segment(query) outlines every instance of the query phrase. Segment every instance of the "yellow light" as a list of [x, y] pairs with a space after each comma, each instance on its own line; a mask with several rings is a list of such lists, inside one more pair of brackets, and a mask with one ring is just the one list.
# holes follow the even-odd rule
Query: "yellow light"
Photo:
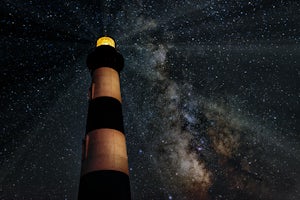
[[108, 45], [115, 48], [115, 42], [112, 38], [108, 37], [104, 36], [106, 37], [102, 37], [97, 40], [96, 48], [97, 47], [103, 45]]

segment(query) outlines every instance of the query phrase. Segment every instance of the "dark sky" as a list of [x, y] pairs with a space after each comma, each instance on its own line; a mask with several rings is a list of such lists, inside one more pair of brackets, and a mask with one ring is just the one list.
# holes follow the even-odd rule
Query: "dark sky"
[[96, 39], [106, 33], [116, 39], [118, 49], [125, 57], [125, 67], [121, 74], [121, 84], [124, 120], [129, 160], [131, 187], [133, 199], [166, 199], [191, 200], [195, 199], [228, 200], [254, 199], [291, 200], [300, 199], [300, 89], [300, 2], [295, 0], [245, 0], [157, 1], [71, 1], [1, 0], [0, 5], [0, 27], [1, 85], [0, 174], [0, 199], [76, 199], [80, 177], [81, 145], [85, 132], [90, 75], [85, 63], [87, 55], [95, 45]]

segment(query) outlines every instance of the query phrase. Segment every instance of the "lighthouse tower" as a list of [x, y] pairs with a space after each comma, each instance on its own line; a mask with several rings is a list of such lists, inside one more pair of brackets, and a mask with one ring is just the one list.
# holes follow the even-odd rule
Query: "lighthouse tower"
[[87, 65], [91, 73], [92, 81], [89, 93], [89, 103], [85, 138], [83, 141], [82, 165], [78, 199], [83, 200], [97, 199], [118, 200], [127, 200], [131, 199], [128, 167], [128, 161], [123, 123], [122, 106], [122, 102], [120, 90], [120, 83], [119, 74], [124, 65], [124, 61], [122, 55], [118, 53], [115, 47], [115, 43], [113, 39], [109, 37], [102, 37], [97, 40], [96, 48], [88, 56], [87, 61]]

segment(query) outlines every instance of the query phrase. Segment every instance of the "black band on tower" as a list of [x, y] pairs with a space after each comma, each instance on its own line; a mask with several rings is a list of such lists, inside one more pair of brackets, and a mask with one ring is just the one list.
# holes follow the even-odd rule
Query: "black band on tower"
[[130, 188], [129, 177], [128, 175], [118, 171], [108, 170], [104, 170], [98, 171], [91, 172], [82, 176], [80, 180], [80, 184], [79, 193], [78, 199], [89, 199], [89, 200], [93, 199], [118, 200], [120, 199], [125, 200], [130, 200], [131, 195], [130, 192]]
[[110, 46], [106, 45], [102, 45], [95, 48], [93, 52], [88, 55], [87, 60], [87, 64], [88, 68], [92, 71], [98, 68], [103, 67], [110, 67], [114, 69], [118, 72], [119, 72], [123, 69], [124, 65], [124, 60], [122, 55], [116, 51], [116, 49]]
[[86, 132], [87, 133], [88, 133], [96, 129], [105, 128], [109, 128], [117, 130], [123, 133], [124, 133], [123, 119], [122, 110], [122, 106], [120, 102], [116, 99], [111, 97], [97, 97], [97, 98], [90, 100], [89, 104], [87, 121]]

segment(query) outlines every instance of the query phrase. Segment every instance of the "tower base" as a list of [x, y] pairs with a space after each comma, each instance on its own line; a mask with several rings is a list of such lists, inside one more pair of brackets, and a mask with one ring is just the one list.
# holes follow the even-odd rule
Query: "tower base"
[[80, 180], [79, 194], [78, 199], [81, 200], [109, 200], [131, 200], [129, 176], [121, 172], [109, 170], [102, 170], [100, 171], [96, 171], [88, 173], [82, 176]]

